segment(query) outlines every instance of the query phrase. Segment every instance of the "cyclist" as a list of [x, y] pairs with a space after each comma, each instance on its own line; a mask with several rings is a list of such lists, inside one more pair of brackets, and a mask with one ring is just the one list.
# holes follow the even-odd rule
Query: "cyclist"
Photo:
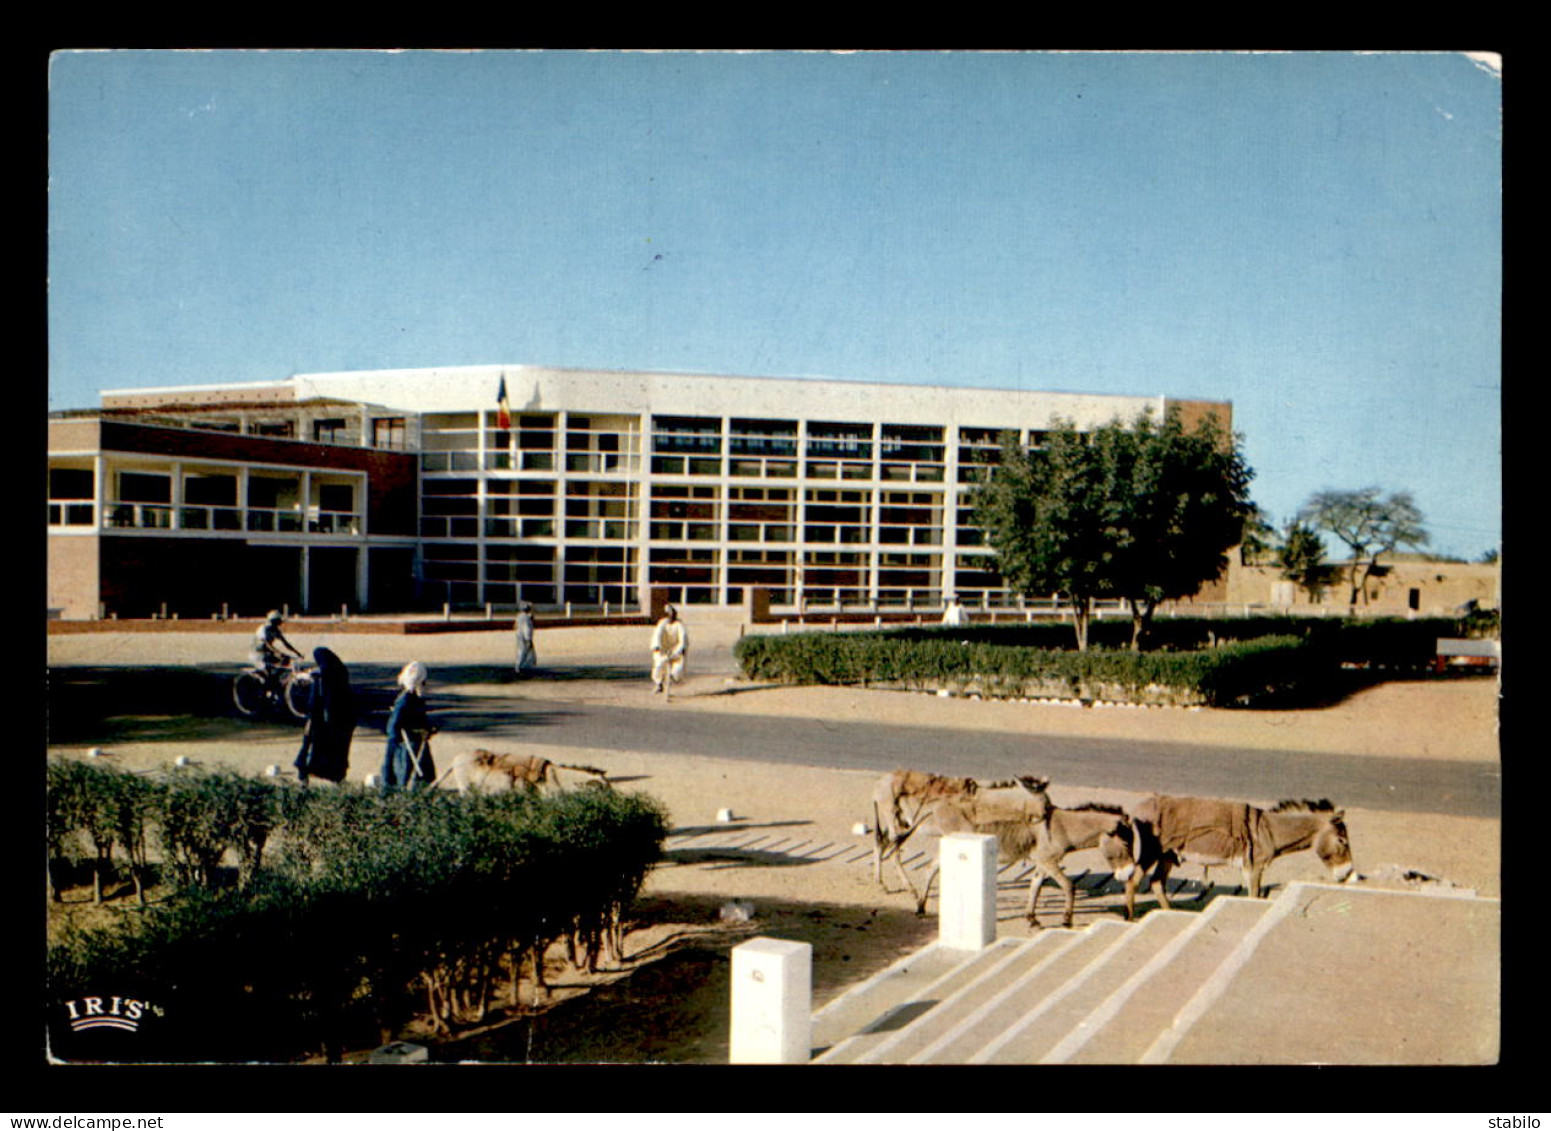
[[279, 687], [277, 672], [289, 665], [289, 660], [280, 650], [281, 645], [297, 658], [302, 658], [303, 654], [286, 638], [281, 629], [284, 619], [280, 612], [272, 610], [267, 615], [264, 622], [255, 633], [250, 658], [251, 663], [262, 670], [267, 688], [273, 694]]

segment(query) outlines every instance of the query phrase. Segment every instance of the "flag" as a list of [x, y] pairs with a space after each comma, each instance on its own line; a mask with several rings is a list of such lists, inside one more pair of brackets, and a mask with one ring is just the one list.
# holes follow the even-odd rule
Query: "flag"
[[503, 374], [500, 380], [497, 398], [498, 405], [497, 416], [497, 426], [499, 430], [509, 430], [511, 426], [511, 421], [506, 386]]

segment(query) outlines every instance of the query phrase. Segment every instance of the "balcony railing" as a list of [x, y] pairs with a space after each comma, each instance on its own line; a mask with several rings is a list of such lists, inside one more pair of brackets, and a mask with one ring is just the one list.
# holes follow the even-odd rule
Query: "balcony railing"
[[[364, 516], [360, 512], [310, 509], [305, 513], [289, 508], [241, 508], [226, 506], [204, 506], [111, 502], [104, 504], [102, 526], [108, 529], [166, 530], [303, 533], [346, 535], [360, 535]], [[91, 525], [92, 503], [57, 504], [50, 502], [50, 525]]]
[[89, 501], [59, 500], [50, 500], [48, 504], [48, 524], [52, 527], [60, 526], [71, 527], [92, 527], [96, 526], [95, 504]]

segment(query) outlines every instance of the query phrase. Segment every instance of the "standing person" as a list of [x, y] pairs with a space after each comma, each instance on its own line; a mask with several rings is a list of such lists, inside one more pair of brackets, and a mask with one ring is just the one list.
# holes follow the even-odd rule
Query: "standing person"
[[515, 669], [518, 677], [523, 677], [536, 666], [535, 627], [532, 604], [524, 602], [520, 605], [516, 620], [516, 645], [517, 651]]
[[681, 682], [688, 643], [687, 627], [679, 619], [676, 605], [667, 604], [664, 616], [656, 623], [651, 640], [652, 664], [652, 677], [656, 693], [662, 693], [671, 699], [671, 684]]
[[344, 779], [348, 770], [350, 744], [357, 721], [355, 703], [347, 668], [335, 653], [325, 647], [314, 648], [313, 657], [317, 666], [308, 718], [301, 748], [294, 763], [304, 785], [312, 776], [336, 783]]
[[949, 600], [941, 619], [942, 624], [950, 626], [962, 626], [965, 622], [965, 612], [956, 595], [950, 595]]
[[387, 743], [380, 776], [383, 790], [406, 788], [413, 790], [426, 787], [435, 782], [436, 774], [429, 743], [436, 730], [430, 725], [423, 694], [427, 678], [427, 669], [423, 663], [414, 660], [405, 666], [398, 677], [399, 693], [391, 709], [386, 727]]

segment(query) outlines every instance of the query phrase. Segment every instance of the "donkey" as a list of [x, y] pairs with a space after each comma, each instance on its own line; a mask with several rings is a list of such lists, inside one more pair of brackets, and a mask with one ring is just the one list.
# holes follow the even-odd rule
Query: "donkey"
[[[967, 803], [985, 811], [985, 820], [1041, 816], [1049, 803], [1045, 792], [1049, 779], [1030, 776], [987, 781], [970, 778], [947, 778], [917, 771], [898, 770], [881, 778], [873, 793], [875, 877], [885, 891], [889, 890], [883, 878], [883, 862], [892, 858], [902, 880], [918, 901], [918, 913], [924, 913], [927, 892], [917, 892], [904, 866], [902, 848], [916, 833], [962, 831], [964, 818], [956, 811]], [[941, 817], [952, 809], [945, 826]]]
[[1133, 911], [1135, 893], [1150, 867], [1157, 865], [1151, 880], [1158, 883], [1161, 906], [1170, 908], [1166, 882], [1171, 869], [1185, 861], [1208, 867], [1235, 864], [1241, 867], [1246, 895], [1264, 898], [1262, 878], [1272, 859], [1313, 848], [1335, 883], [1347, 882], [1356, 875], [1343, 813], [1329, 801], [1283, 800], [1270, 810], [1231, 801], [1154, 795], [1130, 811], [1134, 831], [1133, 852], [1138, 866], [1126, 883], [1126, 903], [1128, 918]]
[[[1128, 882], [1134, 873], [1133, 830], [1130, 818], [1118, 807], [1089, 803], [1068, 809], [1056, 807], [1047, 800], [1042, 813], [1010, 818], [968, 803], [946, 807], [938, 819], [947, 831], [961, 831], [996, 836], [1000, 861], [1017, 862], [1028, 858], [1033, 864], [1025, 915], [1031, 927], [1038, 927], [1035, 899], [1047, 878], [1066, 895], [1062, 926], [1071, 928], [1075, 909], [1075, 885], [1060, 866], [1066, 854], [1098, 847], [1117, 880]], [[934, 870], [925, 888], [928, 894], [938, 871]], [[924, 912], [925, 896], [918, 903], [918, 914]]]
[[539, 755], [499, 753], [477, 748], [470, 753], [460, 753], [434, 783], [437, 787], [450, 778], [452, 787], [461, 793], [495, 793], [519, 790], [531, 793], [557, 793], [565, 788], [558, 771], [575, 771], [585, 776], [580, 784], [585, 787], [609, 788], [606, 772], [590, 766], [555, 763]]
[[[1060, 866], [1062, 859], [1070, 852], [1098, 847], [1116, 880], [1129, 883], [1136, 870], [1133, 850], [1134, 832], [1131, 820], [1120, 807], [1087, 803], [1070, 809], [1050, 808], [1030, 854], [1035, 866], [1031, 878], [1026, 914], [1031, 926], [1038, 926], [1035, 908], [1037, 894], [1047, 877], [1065, 893], [1065, 903], [1062, 926], [1069, 928], [1073, 925], [1076, 886]], [[1129, 906], [1126, 918], [1132, 918]]]

